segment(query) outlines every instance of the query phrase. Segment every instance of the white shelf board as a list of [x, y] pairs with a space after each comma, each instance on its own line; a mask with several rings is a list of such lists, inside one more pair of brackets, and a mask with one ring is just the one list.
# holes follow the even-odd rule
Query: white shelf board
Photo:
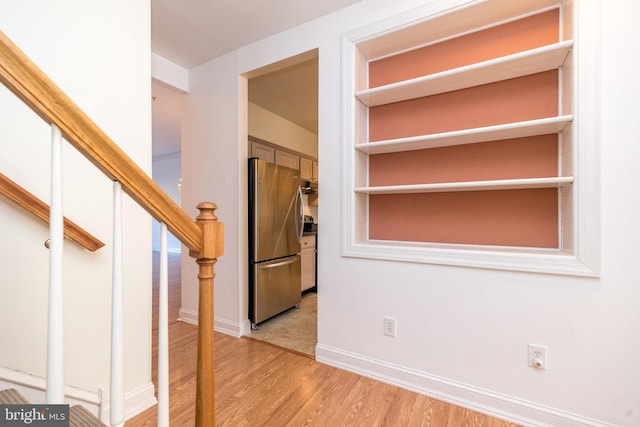
[[556, 133], [561, 132], [573, 119], [572, 115], [560, 116], [477, 128], [434, 134], [365, 143], [354, 145], [356, 149], [368, 155], [396, 152], [416, 150], [493, 141]]
[[505, 56], [412, 79], [356, 92], [355, 97], [367, 106], [371, 107], [438, 94], [528, 75], [561, 67], [573, 45], [573, 39]]
[[572, 176], [566, 177], [531, 178], [517, 179], [494, 180], [480, 181], [456, 182], [443, 183], [425, 184], [395, 185], [391, 186], [357, 187], [353, 190], [357, 193], [360, 193], [373, 195], [378, 194], [408, 194], [438, 192], [484, 191], [497, 190], [530, 189], [560, 187], [564, 185], [570, 184], [574, 181]]
[[353, 40], [361, 54], [365, 59], [373, 60], [420, 46], [437, 42], [458, 35], [462, 35], [503, 22], [509, 22], [520, 17], [529, 16], [554, 7], [561, 7], [562, 0], [494, 0], [488, 1], [466, 0], [448, 0], [444, 1], [423, 2], [424, 4], [399, 15], [386, 19], [383, 24], [376, 23], [348, 34], [349, 38]]

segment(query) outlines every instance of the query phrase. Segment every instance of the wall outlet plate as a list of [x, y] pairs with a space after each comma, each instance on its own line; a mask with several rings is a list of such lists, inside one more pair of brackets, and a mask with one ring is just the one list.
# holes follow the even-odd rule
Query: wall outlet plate
[[391, 337], [395, 337], [396, 335], [396, 319], [391, 317], [385, 316], [384, 319], [384, 335], [390, 336]]
[[527, 362], [528, 366], [536, 369], [545, 370], [547, 369], [547, 348], [543, 346], [530, 344], [528, 346], [528, 358]]

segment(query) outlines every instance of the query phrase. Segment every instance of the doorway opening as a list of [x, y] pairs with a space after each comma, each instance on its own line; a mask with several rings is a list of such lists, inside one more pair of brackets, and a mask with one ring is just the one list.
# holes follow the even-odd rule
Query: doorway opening
[[[181, 137], [183, 93], [158, 81], [153, 78], [152, 83], [152, 180], [175, 202], [181, 207]], [[152, 238], [152, 247], [154, 252], [160, 251], [160, 224], [153, 219]], [[181, 242], [169, 233], [167, 240], [168, 252], [173, 253], [181, 253]]]
[[[159, 81], [152, 79], [152, 180], [175, 202], [181, 207], [181, 138], [183, 93]], [[175, 309], [175, 313], [171, 313], [171, 321], [173, 322], [180, 318], [179, 309], [181, 305], [181, 242], [168, 231], [167, 236], [167, 243], [169, 270], [169, 292], [172, 305], [171, 310]], [[155, 309], [157, 307], [160, 251], [160, 223], [153, 218], [152, 223], [153, 298]], [[154, 331], [157, 331], [158, 317], [154, 314], [152, 323]], [[153, 340], [158, 336], [154, 332]]]
[[305, 227], [300, 243], [301, 270], [300, 291], [302, 298], [298, 308], [294, 307], [260, 323], [257, 329], [252, 330], [249, 337], [263, 341], [314, 357], [317, 340], [317, 252], [318, 212], [318, 163], [318, 50], [315, 49], [250, 72], [245, 76], [248, 80], [248, 155], [297, 170], [301, 181]]

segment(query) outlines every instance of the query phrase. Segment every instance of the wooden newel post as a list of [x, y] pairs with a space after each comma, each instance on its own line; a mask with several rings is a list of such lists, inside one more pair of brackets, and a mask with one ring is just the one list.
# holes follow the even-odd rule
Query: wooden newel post
[[201, 253], [190, 252], [190, 256], [194, 257], [199, 267], [199, 275], [198, 343], [197, 366], [196, 403], [196, 426], [215, 426], [214, 357], [214, 266], [218, 257], [223, 255], [224, 235], [223, 223], [219, 222], [214, 212], [217, 208], [216, 204], [204, 202], [197, 206], [200, 212], [196, 219], [197, 223], [201, 228], [203, 233], [201, 249]]

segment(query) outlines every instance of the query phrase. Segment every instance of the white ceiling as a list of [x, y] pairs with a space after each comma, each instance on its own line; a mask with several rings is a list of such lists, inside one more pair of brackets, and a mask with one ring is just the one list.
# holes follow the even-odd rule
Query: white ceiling
[[316, 52], [313, 59], [266, 74], [249, 79], [248, 94], [249, 101], [290, 121], [315, 134], [318, 132], [318, 58]]
[[[153, 52], [186, 69], [192, 68], [230, 51], [294, 27], [355, 3], [361, 0], [333, 0], [311, 1], [289, 0], [226, 0], [151, 0], [151, 47]], [[317, 55], [313, 59], [267, 74], [257, 76], [249, 80], [249, 101], [254, 103], [316, 134], [318, 125], [317, 120], [318, 82], [317, 67]], [[152, 89], [153, 100], [153, 157], [180, 151], [180, 118], [182, 106], [181, 95], [154, 81]]]
[[201, 64], [230, 51], [302, 24], [360, 1], [358, 0], [196, 0], [151, 0], [151, 45], [154, 52], [168, 60], [188, 69]]

